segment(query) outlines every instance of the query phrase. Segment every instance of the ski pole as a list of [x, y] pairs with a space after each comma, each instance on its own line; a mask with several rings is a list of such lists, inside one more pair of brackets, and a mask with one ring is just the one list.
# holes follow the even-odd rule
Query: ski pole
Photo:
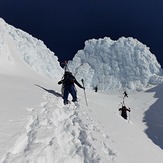
[[[86, 95], [85, 89], [84, 90], [84, 94], [85, 98], [86, 106], [88, 106]], [[85, 88], [84, 85], [84, 81], [85, 80], [81, 79], [84, 89]]]
[[129, 123], [131, 119], [130, 115], [131, 109], [129, 107], [130, 112], [129, 110], [128, 116], [129, 115], [128, 121]]

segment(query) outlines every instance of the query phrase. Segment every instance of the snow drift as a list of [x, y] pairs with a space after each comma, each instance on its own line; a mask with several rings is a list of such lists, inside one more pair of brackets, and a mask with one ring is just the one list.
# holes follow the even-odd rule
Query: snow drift
[[76, 76], [79, 79], [84, 78], [86, 82], [86, 86], [90, 88], [94, 87], [98, 84], [99, 89], [104, 91], [122, 89], [129, 89], [133, 90], [137, 89], [139, 90], [151, 84], [156, 84], [162, 83], [163, 79], [162, 74], [162, 69], [155, 56], [150, 52], [149, 48], [144, 45], [136, 39], [130, 38], [132, 37], [126, 38], [125, 37], [119, 38], [116, 42], [107, 37], [103, 39], [92, 39], [85, 42], [85, 46], [83, 50], [79, 50], [71, 62], [70, 60], [68, 65], [71, 70]]

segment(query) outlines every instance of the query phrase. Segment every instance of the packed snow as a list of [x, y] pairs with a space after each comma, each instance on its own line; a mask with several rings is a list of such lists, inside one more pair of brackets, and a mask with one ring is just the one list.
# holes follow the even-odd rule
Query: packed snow
[[[94, 53], [94, 59], [97, 59], [94, 66], [88, 62], [84, 62], [85, 56], [82, 58], [79, 51], [73, 62], [69, 66], [70, 69], [76, 65], [73, 74], [77, 76], [80, 71], [80, 76], [84, 79], [86, 87], [85, 94], [83, 90], [77, 87], [78, 103], [71, 103], [67, 105], [63, 105], [62, 96], [60, 92], [61, 87], [57, 83], [63, 75], [63, 71], [54, 53], [47, 49], [43, 42], [22, 31], [11, 26], [4, 22], [4, 20], [0, 19], [0, 91], [1, 89], [0, 97], [1, 103], [0, 112], [0, 163], [114, 163], [146, 163], [161, 162], [163, 159], [163, 139], [162, 134], [163, 120], [162, 122], [163, 113], [161, 108], [163, 87], [162, 80], [162, 71], [160, 66], [155, 57], [148, 50], [142, 54], [140, 53], [142, 59], [147, 65], [142, 65], [142, 62], [137, 63], [137, 69], [145, 68], [148, 71], [145, 79], [139, 75], [134, 83], [134, 77], [130, 78], [133, 83], [131, 88], [144, 88], [139, 92], [130, 92], [125, 99], [126, 106], [131, 108], [131, 112], [128, 115], [128, 120], [124, 120], [120, 115], [118, 110], [121, 106], [123, 101], [123, 92], [121, 91], [104, 93], [104, 85], [98, 83], [96, 78], [98, 75], [98, 82], [104, 78], [104, 71], [101, 70], [101, 76], [96, 71], [97, 67], [104, 64], [108, 56], [98, 53]], [[121, 77], [129, 79], [127, 76], [123, 76], [126, 69], [126, 62], [133, 69], [132, 65], [126, 57], [122, 59], [119, 54], [120, 60], [123, 66], [121, 69]], [[101, 89], [96, 92], [90, 88], [97, 83]], [[145, 46], [137, 41], [136, 48], [138, 51]], [[122, 80], [118, 83], [116, 78], [115, 85], [122, 87]], [[160, 85], [147, 87], [147, 83], [151, 84], [153, 82]], [[116, 61], [118, 57], [114, 54], [110, 59]], [[119, 45], [116, 50], [119, 51], [118, 47], [125, 51], [122, 45]], [[104, 53], [108, 46], [106, 42], [106, 49], [104, 45], [99, 49], [104, 48]], [[114, 69], [114, 66], [110, 64], [110, 69]], [[122, 38], [123, 41], [127, 42], [127, 38]], [[111, 85], [105, 88], [109, 91]], [[77, 67], [77, 61], [81, 65]], [[88, 106], [85, 103], [87, 98]], [[81, 78], [78, 76], [79, 83]], [[118, 77], [115, 70], [115, 76]], [[69, 100], [72, 100], [70, 95]], [[135, 49], [135, 56], [137, 54]], [[92, 53], [94, 52], [92, 47]]]

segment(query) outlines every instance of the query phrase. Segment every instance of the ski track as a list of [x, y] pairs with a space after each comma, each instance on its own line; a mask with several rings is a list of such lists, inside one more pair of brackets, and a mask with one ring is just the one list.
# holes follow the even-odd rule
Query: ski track
[[[83, 107], [83, 109], [77, 104], [72, 103], [65, 106], [61, 103], [63, 103], [62, 99], [51, 94], [45, 92], [42, 103], [38, 107], [34, 108], [27, 108], [28, 111], [32, 113], [26, 126], [26, 133], [23, 134], [17, 139], [15, 144], [1, 160], [2, 163], [104, 163], [103, 157], [107, 158], [108, 162], [111, 162], [115, 160], [117, 155], [113, 150], [108, 147], [106, 142], [109, 141], [109, 136], [104, 134], [101, 129], [99, 123], [93, 120]], [[103, 142], [98, 142], [98, 138], [99, 136], [103, 137]], [[84, 119], [85, 118], [84, 122], [80, 119]]]

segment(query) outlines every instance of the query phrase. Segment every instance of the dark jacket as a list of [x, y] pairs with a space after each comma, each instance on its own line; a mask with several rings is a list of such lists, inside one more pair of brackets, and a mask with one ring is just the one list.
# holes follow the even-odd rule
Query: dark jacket
[[65, 78], [58, 82], [58, 84], [62, 84], [66, 86], [67, 85], [74, 85], [74, 83], [81, 88], [83, 88], [84, 90], [84, 88], [76, 79], [72, 74], [71, 76], [68, 80]]
[[127, 111], [131, 112], [129, 111], [131, 111], [129, 107], [129, 109], [125, 106], [121, 106], [123, 107], [118, 110], [121, 111], [121, 116], [125, 119], [127, 119]]

